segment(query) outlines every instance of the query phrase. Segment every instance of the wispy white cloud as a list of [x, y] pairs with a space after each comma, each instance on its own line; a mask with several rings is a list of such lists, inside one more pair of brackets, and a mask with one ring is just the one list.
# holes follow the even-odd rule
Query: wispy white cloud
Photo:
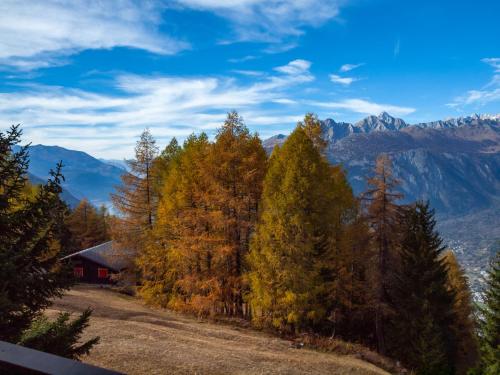
[[483, 106], [491, 102], [500, 101], [500, 88], [496, 88], [489, 90], [470, 90], [464, 95], [455, 98], [453, 102], [446, 104], [450, 107], [459, 109], [464, 106], [471, 105], [479, 106]]
[[242, 41], [255, 41], [275, 43], [281, 42], [288, 37], [296, 37], [303, 34], [306, 27], [317, 27], [338, 16], [340, 6], [344, 4], [346, 0], [233, 0], [175, 0], [180, 6], [203, 11], [209, 11], [228, 20], [233, 25], [236, 39]]
[[493, 70], [497, 73], [500, 73], [500, 58], [483, 58], [481, 61], [489, 65], [495, 69]]
[[332, 83], [338, 83], [347, 86], [358, 80], [357, 78], [351, 77], [342, 77], [338, 75], [334, 74], [330, 74], [329, 77]]
[[264, 53], [271, 54], [277, 54], [285, 52], [291, 50], [295, 48], [299, 45], [297, 42], [290, 42], [288, 43], [282, 43], [272, 44], [264, 49], [263, 50]]
[[275, 70], [282, 73], [293, 75], [297, 75], [305, 73], [309, 71], [311, 64], [311, 62], [306, 60], [301, 59], [297, 59], [290, 62], [286, 65], [274, 68], [274, 70]]
[[364, 65], [366, 64], [364, 63], [360, 63], [356, 64], [345, 64], [340, 67], [339, 71], [342, 72], [347, 72], [355, 69]]
[[354, 98], [355, 99], [349, 99], [333, 102], [312, 102], [311, 104], [315, 105], [319, 107], [333, 109], [339, 109], [346, 110], [357, 113], [368, 114], [374, 114], [382, 112], [387, 112], [397, 116], [401, 116], [410, 114], [415, 112], [415, 108], [409, 107], [405, 107], [387, 104], [383, 104], [372, 102], [367, 100]]
[[0, 65], [26, 70], [62, 64], [66, 62], [64, 58], [85, 49], [110, 49], [116, 47], [127, 47], [140, 49], [159, 54], [173, 54], [190, 47], [187, 43], [167, 36], [158, 31], [161, 20], [161, 3], [130, 0], [113, 1], [77, 0], [66, 2], [55, 0], [38, 1], [34, 0], [2, 0], [0, 6]]
[[452, 102], [447, 104], [447, 106], [460, 110], [467, 106], [481, 107], [492, 102], [500, 102], [500, 58], [485, 58], [480, 61], [492, 66], [494, 74], [488, 83], [484, 85], [481, 89], [477, 89], [469, 90], [464, 94], [454, 98]]
[[260, 71], [252, 70], [245, 70], [234, 69], [232, 72], [243, 75], [247, 76], [251, 76], [256, 77], [264, 75], [264, 72]]
[[13, 93], [0, 93], [0, 128], [4, 128], [13, 123], [22, 123], [27, 141], [46, 144], [56, 144], [64, 147], [83, 150], [100, 157], [119, 158], [131, 155], [136, 138], [145, 127], [149, 127], [162, 144], [171, 136], [182, 138], [194, 132], [206, 131], [210, 133], [222, 124], [228, 110], [236, 109], [242, 114], [251, 128], [259, 131], [265, 137], [290, 128], [303, 116], [304, 109], [321, 111], [334, 109], [370, 114], [387, 111], [399, 116], [410, 113], [415, 109], [385, 104], [380, 104], [361, 99], [350, 99], [333, 102], [314, 102], [309, 99], [311, 95], [318, 95], [308, 83], [316, 79], [311, 72], [311, 61], [297, 59], [259, 75], [251, 75], [244, 79], [217, 76], [191, 77], [156, 75], [143, 76], [128, 74], [118, 74], [108, 81], [107, 93], [87, 91], [73, 88], [32, 84], [21, 86]]
[[278, 69], [279, 73], [260, 78], [251, 84], [243, 84], [232, 78], [210, 77], [178, 77], [123, 75], [117, 76], [114, 82], [114, 89], [119, 91], [117, 95], [94, 93], [70, 88], [34, 85], [13, 93], [0, 93], [0, 126], [5, 127], [12, 123], [22, 123], [28, 139], [36, 143], [55, 144], [78, 149], [84, 145], [87, 151], [102, 157], [121, 157], [130, 154], [133, 145], [119, 140], [126, 139], [133, 140], [144, 127], [150, 127], [157, 137], [177, 136], [184, 137], [193, 132], [204, 130], [210, 131], [221, 125], [228, 110], [237, 109], [245, 116], [249, 112], [248, 124], [287, 124], [291, 116], [296, 120], [296, 115], [273, 112], [263, 107], [267, 104], [291, 105], [296, 103], [288, 94], [291, 87], [315, 79], [309, 71], [310, 63], [298, 59]]
[[251, 60], [257, 59], [259, 57], [252, 55], [248, 55], [238, 58], [232, 58], [228, 60], [229, 62], [234, 63], [238, 63], [245, 62]]

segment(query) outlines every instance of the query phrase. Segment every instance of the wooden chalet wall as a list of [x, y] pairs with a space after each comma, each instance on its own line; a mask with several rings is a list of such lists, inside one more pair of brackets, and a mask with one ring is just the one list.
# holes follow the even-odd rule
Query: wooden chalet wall
[[[78, 267], [83, 267], [83, 277], [79, 277], [77, 278], [79, 282], [89, 283], [104, 284], [112, 284], [113, 282], [110, 278], [113, 273], [117, 273], [107, 267], [99, 264], [81, 256], [76, 255], [70, 259], [71, 264], [73, 268]], [[108, 276], [105, 278], [98, 278], [98, 272], [99, 268], [103, 269], [107, 269]]]

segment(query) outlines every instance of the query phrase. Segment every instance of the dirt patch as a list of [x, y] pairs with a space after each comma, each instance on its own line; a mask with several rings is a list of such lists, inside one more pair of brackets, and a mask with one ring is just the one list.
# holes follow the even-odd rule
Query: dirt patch
[[168, 311], [152, 309], [144, 305], [137, 299], [94, 286], [78, 285], [64, 297], [56, 301], [48, 312], [51, 315], [59, 311], [81, 312], [88, 307], [94, 308], [90, 326], [85, 333], [85, 339], [98, 335], [102, 340], [83, 361], [89, 363], [130, 374], [314, 374], [386, 374], [388, 373], [368, 363], [350, 356], [342, 356], [305, 349], [295, 349], [292, 342], [249, 329], [238, 328], [201, 321]]

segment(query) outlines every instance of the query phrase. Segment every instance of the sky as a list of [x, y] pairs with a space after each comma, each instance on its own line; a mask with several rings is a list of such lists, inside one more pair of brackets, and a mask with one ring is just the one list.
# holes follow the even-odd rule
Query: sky
[[267, 0], [65, 1], [1, 0], [0, 5], [0, 131], [4, 131], [12, 124], [22, 124], [23, 141], [80, 150], [100, 158], [119, 159], [132, 157], [135, 143], [144, 128], [149, 128], [161, 148], [175, 136], [181, 141], [190, 134], [204, 131], [213, 138], [229, 110], [236, 110], [242, 115], [248, 127], [264, 138], [280, 133], [289, 133], [306, 112], [314, 112], [321, 118], [352, 122], [385, 111], [410, 123], [415, 123], [479, 113], [500, 114], [500, 0], [419, 0]]

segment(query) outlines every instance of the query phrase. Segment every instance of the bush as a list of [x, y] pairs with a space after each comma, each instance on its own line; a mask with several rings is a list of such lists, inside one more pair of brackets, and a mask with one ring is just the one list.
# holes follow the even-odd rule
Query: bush
[[90, 340], [78, 345], [83, 331], [89, 324], [89, 320], [92, 310], [87, 308], [79, 317], [70, 322], [70, 314], [67, 312], [60, 313], [55, 321], [50, 321], [47, 317], [43, 315], [33, 321], [31, 325], [22, 335], [18, 344], [23, 346], [68, 358], [76, 360], [81, 356], [89, 353], [90, 349], [99, 342], [99, 337], [95, 337]]

